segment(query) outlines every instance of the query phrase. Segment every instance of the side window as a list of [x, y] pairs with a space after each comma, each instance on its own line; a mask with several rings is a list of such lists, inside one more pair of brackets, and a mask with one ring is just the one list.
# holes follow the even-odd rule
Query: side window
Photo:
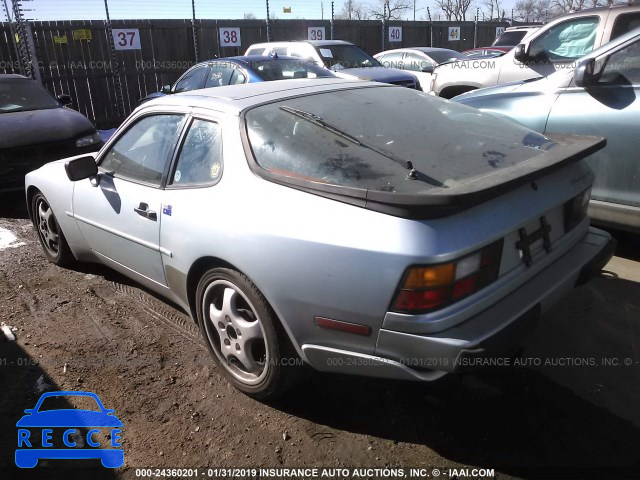
[[640, 27], [640, 12], [633, 12], [619, 15], [616, 19], [613, 28], [610, 40], [612, 40], [636, 28]]
[[123, 135], [118, 138], [102, 160], [99, 166], [104, 171], [113, 172], [114, 176], [155, 185], [160, 185], [164, 170], [174, 146], [183, 117], [182, 115], [153, 115], [141, 119], [128, 129]]
[[316, 63], [316, 59], [315, 59], [313, 50], [309, 48], [305, 45], [297, 45], [297, 46], [290, 48], [288, 55], [293, 57], [300, 58]]
[[405, 57], [405, 65], [404, 69], [412, 71], [421, 72], [424, 68], [431, 65], [434, 63], [425, 58], [413, 53], [408, 53]]
[[200, 65], [194, 67], [190, 70], [176, 83], [173, 91], [175, 93], [197, 89], [201, 89], [208, 69], [208, 65]]
[[640, 42], [636, 42], [610, 55], [605, 65], [599, 80], [600, 84], [621, 85], [640, 85]]
[[599, 17], [595, 16], [593, 17], [583, 17], [567, 21], [554, 26], [538, 37], [531, 42], [529, 50], [529, 55], [533, 60], [540, 61], [556, 61], [558, 62], [574, 60], [590, 52], [593, 48], [599, 21]]
[[178, 156], [176, 167], [170, 182], [174, 186], [211, 184], [218, 181], [222, 173], [221, 139], [220, 128], [218, 124], [210, 121], [195, 119], [191, 125]]
[[287, 47], [285, 46], [282, 47], [278, 46], [276, 47], [272, 47], [269, 52], [268, 55], [273, 55], [274, 53], [280, 56], [286, 56], [287, 54]]
[[403, 52], [397, 52], [393, 53], [386, 54], [381, 58], [379, 58], [380, 63], [385, 67], [390, 68], [404, 69], [405, 67], [403, 60], [402, 62], [403, 56]]
[[228, 85], [231, 79], [234, 70], [233, 65], [225, 62], [218, 63], [212, 63], [207, 80], [205, 84], [205, 88], [223, 86]]
[[246, 83], [246, 77], [242, 71], [236, 68], [233, 71], [230, 82], [231, 85], [242, 84]]

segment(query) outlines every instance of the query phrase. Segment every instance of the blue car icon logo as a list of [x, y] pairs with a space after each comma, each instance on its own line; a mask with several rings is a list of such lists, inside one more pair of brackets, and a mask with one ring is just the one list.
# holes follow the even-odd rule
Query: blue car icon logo
[[[114, 414], [114, 410], [105, 408], [98, 396], [93, 392], [62, 391], [43, 393], [34, 408], [25, 410], [25, 415], [17, 422], [18, 434], [18, 447], [15, 452], [16, 465], [21, 468], [34, 468], [40, 459], [100, 459], [103, 466], [109, 468], [118, 468], [124, 464], [124, 453], [121, 447], [121, 429], [123, 424]], [[61, 400], [54, 397], [76, 397], [89, 404], [97, 409], [58, 408], [54, 409], [43, 409], [43, 401], [51, 404], [53, 400]], [[104, 440], [105, 435], [108, 440]]]

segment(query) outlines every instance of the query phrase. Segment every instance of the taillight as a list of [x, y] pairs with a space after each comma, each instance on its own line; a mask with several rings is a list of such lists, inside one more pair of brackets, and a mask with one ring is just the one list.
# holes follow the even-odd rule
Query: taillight
[[565, 233], [571, 230], [576, 226], [586, 217], [589, 203], [591, 190], [587, 189], [575, 197], [564, 204], [564, 221]]
[[464, 298], [478, 291], [493, 282], [498, 278], [504, 240], [500, 239], [478, 251], [454, 261], [437, 265], [421, 266], [413, 266], [408, 269], [403, 278], [391, 306], [393, 312], [415, 314], [435, 311]]

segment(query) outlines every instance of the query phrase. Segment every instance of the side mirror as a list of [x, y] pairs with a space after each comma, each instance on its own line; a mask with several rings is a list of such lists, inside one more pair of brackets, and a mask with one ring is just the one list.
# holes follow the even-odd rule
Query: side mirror
[[595, 74], [595, 63], [596, 63], [594, 58], [589, 58], [579, 62], [574, 72], [574, 82], [575, 86], [580, 87], [587, 87], [591, 86], [596, 85], [598, 80]]
[[171, 94], [171, 87], [173, 87], [169, 84], [162, 86], [161, 92], [165, 94]]
[[66, 94], [61, 94], [56, 97], [57, 99], [62, 105], [66, 106], [72, 104], [72, 100], [70, 96]]
[[515, 60], [522, 63], [526, 62], [528, 59], [528, 55], [527, 53], [525, 44], [520, 44], [515, 47], [514, 48], [514, 56]]
[[98, 169], [94, 156], [85, 156], [65, 162], [65, 170], [70, 181], [77, 181], [96, 176], [98, 173]]
[[432, 64], [430, 64], [423, 67], [421, 71], [424, 73], [433, 73], [434, 69], [434, 65]]
[[30, 414], [34, 413], [34, 409], [25, 409], [24, 412], [26, 414]]

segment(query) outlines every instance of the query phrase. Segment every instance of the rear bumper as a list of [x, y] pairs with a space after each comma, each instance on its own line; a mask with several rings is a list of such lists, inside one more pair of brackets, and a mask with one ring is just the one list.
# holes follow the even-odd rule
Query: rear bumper
[[481, 313], [460, 324], [437, 333], [426, 335], [419, 335], [380, 329], [375, 354], [368, 355], [305, 344], [302, 349], [310, 364], [318, 370], [388, 378], [423, 380], [434, 380], [450, 372], [458, 372], [490, 364], [499, 364], [499, 360], [510, 357], [521, 348], [527, 337], [535, 327], [541, 314], [565, 295], [575, 286], [585, 282], [602, 268], [610, 259], [615, 248], [615, 240], [606, 232], [591, 228], [578, 244], [554, 263], [517, 289]]

